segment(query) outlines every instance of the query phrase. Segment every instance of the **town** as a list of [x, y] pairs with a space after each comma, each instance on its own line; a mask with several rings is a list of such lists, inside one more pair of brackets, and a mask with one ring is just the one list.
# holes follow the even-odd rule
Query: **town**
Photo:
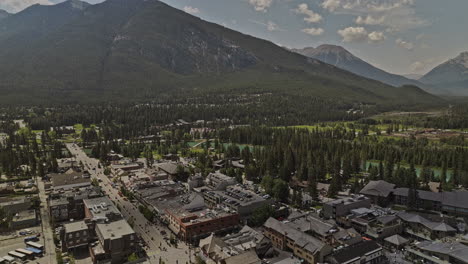
[[[39, 157], [38, 161], [30, 156], [14, 161], [17, 167], [3, 166], [0, 204], [2, 219], [0, 263], [196, 263], [248, 264], [344, 263], [468, 263], [468, 237], [465, 220], [468, 215], [468, 191], [462, 188], [463, 180], [457, 180], [456, 186], [446, 187], [444, 182], [429, 179], [423, 190], [415, 187], [420, 185], [397, 184], [387, 181], [386, 169], [371, 167], [349, 178], [353, 184], [342, 184], [339, 188], [333, 179], [315, 177], [311, 168], [305, 180], [301, 180], [301, 168], [292, 172], [289, 184], [281, 178], [252, 176], [253, 148], [249, 145], [222, 144], [214, 135], [225, 132], [225, 128], [218, 129], [201, 121], [192, 123], [180, 120], [161, 128], [160, 134], [137, 137], [138, 143], [119, 139], [106, 143], [100, 141], [103, 130], [97, 126], [86, 128], [78, 126], [58, 127], [37, 134], [29, 131], [25, 121], [3, 122], [4, 137], [2, 142], [10, 153], [3, 156], [3, 162], [10, 155], [23, 155], [23, 150]], [[343, 180], [349, 168], [343, 165], [336, 175]], [[179, 131], [186, 131], [182, 139], [176, 140]], [[180, 149], [177, 141], [183, 141], [185, 146]], [[240, 128], [232, 127], [226, 129], [234, 131]]]

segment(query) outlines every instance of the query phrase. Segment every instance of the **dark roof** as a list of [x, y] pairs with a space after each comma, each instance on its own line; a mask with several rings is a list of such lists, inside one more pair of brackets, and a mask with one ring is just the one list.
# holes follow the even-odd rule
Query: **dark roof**
[[363, 256], [367, 253], [372, 252], [382, 248], [374, 241], [364, 241], [360, 243], [359, 243], [346, 247], [343, 249], [332, 255], [331, 257], [335, 259], [337, 263], [344, 263], [349, 261], [355, 259], [359, 258]]
[[442, 197], [442, 204], [448, 206], [460, 208], [468, 208], [468, 191], [455, 191], [453, 192], [445, 192], [441, 193]]
[[360, 193], [363, 194], [367, 195], [376, 196], [387, 197], [392, 192], [395, 187], [395, 184], [392, 184], [382, 180], [378, 180], [380, 181], [371, 181], [362, 189]]
[[52, 185], [55, 187], [65, 186], [68, 185], [83, 184], [87, 183], [91, 184], [90, 178], [88, 177], [84, 177], [83, 173], [79, 172], [72, 172], [70, 171], [65, 173], [59, 174], [50, 174], [49, 176], [51, 177], [52, 181]]
[[385, 241], [386, 241], [394, 245], [401, 246], [399, 245], [404, 245], [408, 243], [408, 240], [404, 238], [397, 234], [386, 238]]

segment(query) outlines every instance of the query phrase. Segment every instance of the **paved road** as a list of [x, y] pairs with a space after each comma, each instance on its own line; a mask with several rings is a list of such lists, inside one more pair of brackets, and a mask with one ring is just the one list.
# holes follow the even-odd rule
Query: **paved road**
[[42, 233], [44, 240], [45, 253], [44, 258], [49, 259], [48, 263], [56, 263], [56, 258], [55, 245], [53, 239], [53, 230], [50, 224], [50, 219], [48, 211], [47, 196], [45, 192], [44, 183], [41, 179], [37, 181], [39, 192], [39, 197], [42, 205], [40, 211], [42, 223]]
[[113, 188], [110, 180], [103, 172], [103, 168], [98, 168], [98, 160], [88, 157], [78, 145], [70, 143], [65, 145], [78, 162], [80, 161], [87, 167], [93, 178], [96, 178], [100, 180], [100, 185], [110, 199], [121, 207], [121, 211], [127, 222], [131, 219], [133, 220], [135, 232], [141, 235], [148, 246], [146, 250], [149, 257], [149, 263], [159, 263], [159, 257], [168, 264], [179, 264], [190, 263], [190, 261], [194, 261], [193, 252], [189, 258], [189, 249], [186, 244], [180, 243], [177, 248], [169, 245], [164, 239], [160, 232], [162, 230], [166, 231], [167, 235], [171, 232], [164, 226], [159, 226], [151, 223], [141, 214], [136, 206], [129, 201], [126, 200], [118, 194], [118, 188]]

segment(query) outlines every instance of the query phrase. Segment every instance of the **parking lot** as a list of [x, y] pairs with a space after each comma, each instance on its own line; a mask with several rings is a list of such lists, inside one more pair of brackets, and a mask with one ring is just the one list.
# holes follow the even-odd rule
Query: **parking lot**
[[[25, 238], [31, 236], [35, 234], [39, 234], [42, 232], [40, 226], [34, 227], [13, 232], [1, 234], [0, 237], [0, 258], [8, 255], [8, 252], [13, 251], [17, 249], [24, 249], [27, 247], [24, 241]], [[35, 259], [26, 261], [23, 263], [33, 263], [48, 264], [49, 261], [45, 258], [41, 257], [36, 257]], [[44, 241], [41, 235], [38, 241], [34, 242], [44, 245]], [[17, 263], [21, 263], [19, 260]]]

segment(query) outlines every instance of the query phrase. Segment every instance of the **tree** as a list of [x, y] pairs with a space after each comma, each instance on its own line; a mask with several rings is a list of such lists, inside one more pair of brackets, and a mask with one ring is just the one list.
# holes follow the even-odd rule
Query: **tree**
[[261, 185], [267, 194], [272, 195], [273, 195], [274, 180], [271, 176], [267, 175], [262, 178]]
[[273, 208], [274, 207], [268, 206], [270, 205], [266, 205], [254, 210], [254, 211], [251, 218], [250, 217], [249, 225], [255, 226], [259, 226], [263, 225], [268, 218], [273, 216], [275, 212]]
[[289, 194], [289, 188], [287, 183], [281, 179], [275, 179], [274, 182], [273, 191], [272, 189], [273, 195], [273, 197], [277, 200], [283, 202], [287, 202], [287, 201]]
[[135, 254], [137, 253], [131, 253], [133, 254], [129, 255], [128, 260], [127, 258], [128, 262], [132, 262], [137, 260], [139, 259], [137, 255]]

